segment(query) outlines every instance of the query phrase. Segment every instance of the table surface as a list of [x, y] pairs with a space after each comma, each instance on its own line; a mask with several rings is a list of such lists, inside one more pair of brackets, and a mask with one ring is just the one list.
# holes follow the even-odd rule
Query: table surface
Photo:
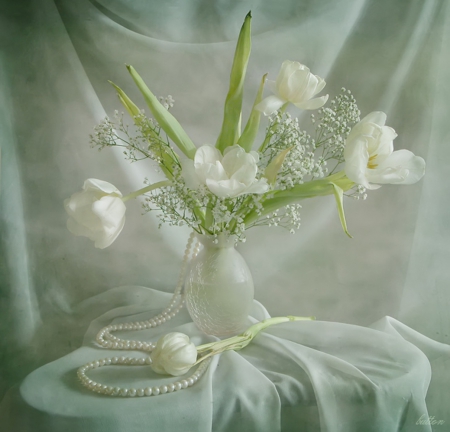
[[[11, 390], [0, 406], [0, 413], [5, 431], [94, 432], [173, 430], [194, 431], [289, 431], [293, 430], [347, 432], [358, 431], [431, 431], [431, 426], [416, 422], [420, 417], [428, 414], [425, 399], [431, 376], [430, 362], [424, 352], [393, 328], [407, 328], [391, 318], [386, 318], [370, 328], [332, 322], [310, 321], [292, 322], [276, 325], [259, 334], [249, 346], [238, 352], [230, 351], [214, 357], [206, 373], [193, 387], [159, 396], [127, 398], [111, 397], [94, 393], [81, 386], [76, 377], [76, 369], [85, 363], [107, 357], [126, 355], [145, 358], [145, 353], [102, 349], [93, 342], [96, 334], [104, 325], [150, 319], [166, 307], [170, 298], [169, 294], [142, 287], [116, 288], [98, 296], [97, 301], [111, 305], [111, 310], [92, 321], [80, 348], [69, 354], [32, 372], [18, 388]], [[129, 387], [147, 387], [171, 382], [180, 379], [158, 375], [148, 366], [124, 366], [106, 366], [89, 372], [94, 380], [109, 385]], [[159, 327], [141, 331], [117, 333], [128, 339], [155, 341], [165, 332], [178, 331], [188, 334], [196, 345], [216, 339], [201, 332], [194, 326], [185, 308], [175, 318]], [[264, 307], [255, 301], [250, 320], [254, 322], [270, 317]], [[123, 306], [117, 305], [117, 299], [126, 289], [134, 300]]]

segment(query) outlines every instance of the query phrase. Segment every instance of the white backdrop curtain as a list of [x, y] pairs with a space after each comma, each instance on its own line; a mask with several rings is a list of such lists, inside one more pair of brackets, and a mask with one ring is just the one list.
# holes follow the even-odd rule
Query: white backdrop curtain
[[[155, 182], [160, 176], [147, 164], [128, 164], [120, 152], [107, 149], [100, 153], [89, 148], [89, 136], [97, 122], [121, 108], [108, 79], [118, 83], [132, 98], [145, 106], [124, 65], [132, 63], [157, 95], [172, 95], [175, 100], [174, 114], [197, 145], [214, 142], [220, 128], [229, 75], [236, 39], [246, 13], [253, 10], [253, 46], [246, 84], [244, 114], [248, 113], [262, 73], [274, 78], [283, 59], [298, 60], [327, 81], [326, 91], [332, 98], [343, 87], [351, 89], [363, 115], [375, 110], [386, 111], [389, 125], [397, 131], [396, 148], [407, 148], [427, 161], [427, 174], [421, 182], [409, 187], [387, 186], [370, 193], [366, 202], [349, 199], [345, 202], [351, 240], [342, 232], [332, 197], [303, 202], [302, 226], [296, 236], [277, 228], [257, 228], [248, 232], [248, 241], [239, 247], [253, 273], [257, 298], [272, 315], [316, 315], [319, 319], [367, 326], [387, 315], [395, 318], [426, 336], [447, 345], [450, 339], [450, 222], [449, 187], [450, 3], [444, 0], [288, 0], [278, 1], [134, 0], [46, 0], [3, 2], [0, 11], [0, 142], [1, 146], [0, 291], [0, 394], [19, 382], [28, 372], [79, 347], [89, 322], [106, 310], [87, 308], [87, 299], [119, 285], [142, 285], [169, 292], [174, 289], [188, 229], [159, 227], [154, 214], [143, 215], [138, 202], [128, 204], [126, 227], [115, 243], [105, 250], [98, 250], [86, 239], [73, 237], [67, 230], [63, 200], [81, 188], [84, 180], [92, 176], [112, 183], [125, 193], [143, 187], [144, 176]], [[449, 357], [436, 358], [428, 400], [430, 414], [450, 422], [450, 414], [444, 401], [450, 387]], [[306, 121], [305, 113], [291, 111]]]

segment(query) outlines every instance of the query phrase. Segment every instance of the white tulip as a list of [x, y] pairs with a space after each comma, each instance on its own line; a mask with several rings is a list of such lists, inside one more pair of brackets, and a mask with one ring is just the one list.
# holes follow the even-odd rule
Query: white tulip
[[121, 198], [122, 194], [116, 187], [109, 183], [101, 180], [93, 179], [87, 179], [84, 183], [83, 190], [72, 195], [71, 198], [64, 201], [64, 205], [67, 212], [70, 216], [67, 223], [67, 227], [72, 234], [87, 237], [95, 242], [95, 247], [102, 249], [112, 244], [123, 228], [125, 221], [125, 214], [126, 208], [124, 203]]
[[371, 112], [353, 127], [346, 141], [344, 150], [345, 166], [345, 171], [348, 178], [356, 183], [361, 185], [368, 189], [377, 189], [383, 184], [413, 184], [420, 180], [425, 172], [425, 162], [423, 158], [416, 156], [408, 150], [393, 151], [393, 140], [398, 136], [392, 128], [385, 126], [386, 114], [382, 112]]
[[158, 341], [155, 348], [150, 355], [152, 361], [151, 366], [154, 371], [160, 374], [169, 374], [175, 376], [179, 376], [185, 374], [193, 366], [197, 359], [197, 349], [195, 345], [191, 343], [189, 338], [186, 334], [175, 332], [162, 336]]
[[182, 174], [187, 186], [192, 189], [197, 189], [201, 184], [206, 185], [211, 192], [220, 198], [232, 198], [244, 194], [254, 193], [261, 194], [267, 191], [269, 187], [265, 178], [258, 180], [256, 179], [257, 169], [257, 163], [259, 159], [258, 153], [253, 151], [248, 153], [238, 145], [231, 146], [226, 148], [223, 156], [217, 148], [205, 145], [197, 149], [194, 160], [184, 160], [182, 167]]
[[312, 98], [323, 89], [326, 83], [323, 79], [318, 76], [311, 74], [309, 68], [297, 62], [289, 61], [285, 61], [282, 65], [276, 81], [267, 80], [266, 84], [274, 94], [261, 101], [255, 108], [267, 115], [271, 114], [288, 102], [301, 109], [311, 110], [320, 108], [325, 104], [328, 99], [328, 95], [316, 98]]

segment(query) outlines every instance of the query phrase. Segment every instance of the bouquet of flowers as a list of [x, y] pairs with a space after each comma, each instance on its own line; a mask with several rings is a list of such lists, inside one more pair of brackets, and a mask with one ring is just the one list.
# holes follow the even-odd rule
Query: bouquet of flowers
[[[124, 225], [127, 200], [143, 194], [145, 211], [157, 211], [161, 222], [179, 226], [186, 225], [196, 232], [217, 238], [220, 234], [228, 236], [233, 235], [245, 242], [245, 231], [251, 227], [265, 225], [286, 227], [293, 233], [300, 225], [300, 201], [306, 198], [334, 195], [343, 230], [348, 234], [343, 207], [343, 196], [366, 199], [366, 190], [376, 189], [385, 184], [411, 184], [417, 182], [425, 173], [425, 161], [407, 150], [393, 151], [393, 141], [397, 135], [393, 129], [385, 125], [387, 116], [381, 112], [373, 112], [360, 119], [360, 112], [350, 91], [344, 89], [326, 106], [328, 95], [316, 96], [325, 88], [325, 81], [299, 62], [284, 61], [275, 82], [263, 76], [245, 127], [241, 130], [242, 104], [244, 92], [244, 81], [251, 48], [251, 16], [249, 12], [240, 31], [231, 72], [229, 90], [225, 101], [223, 124], [215, 145], [196, 146], [170, 111], [174, 102], [172, 97], [157, 98], [132, 66], [126, 66], [153, 116], [149, 117], [114, 83], [119, 99], [135, 124], [131, 127], [117, 111], [113, 120], [107, 118], [97, 127], [91, 138], [92, 145], [101, 149], [105, 147], [123, 147], [126, 158], [133, 162], [150, 158], [164, 174], [166, 179], [124, 196], [112, 184], [96, 179], [87, 179], [81, 192], [76, 193], [64, 203], [69, 216], [68, 228], [73, 234], [89, 237], [99, 249], [109, 246], [118, 236]], [[285, 111], [290, 104], [299, 109], [312, 111], [310, 132], [301, 128], [298, 120]], [[264, 139], [256, 142], [262, 113], [267, 117]], [[264, 98], [265, 86], [273, 94]]]

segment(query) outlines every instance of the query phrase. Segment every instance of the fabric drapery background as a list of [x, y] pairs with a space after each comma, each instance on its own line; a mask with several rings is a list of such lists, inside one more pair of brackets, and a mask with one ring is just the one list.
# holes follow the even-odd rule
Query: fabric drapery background
[[[79, 347], [90, 320], [107, 311], [89, 308], [89, 298], [120, 285], [142, 285], [169, 292], [175, 285], [188, 229], [161, 227], [154, 213], [143, 216], [139, 201], [128, 203], [126, 228], [112, 246], [99, 251], [85, 238], [74, 238], [67, 230], [63, 200], [81, 188], [85, 178], [95, 177], [112, 183], [125, 193], [141, 188], [145, 177], [154, 182], [162, 177], [147, 163], [128, 164], [117, 149], [98, 152], [89, 148], [89, 136], [96, 124], [121, 106], [107, 80], [118, 83], [134, 100], [145, 106], [124, 65], [132, 63], [157, 95], [175, 97], [174, 114], [197, 145], [214, 142], [220, 128], [233, 53], [239, 29], [248, 10], [252, 9], [253, 45], [245, 88], [244, 117], [248, 114], [261, 76], [267, 72], [274, 79], [283, 60], [299, 60], [328, 82], [324, 92], [333, 97], [344, 87], [351, 90], [363, 115], [376, 110], [387, 112], [389, 125], [399, 134], [393, 146], [408, 149], [427, 160], [427, 173], [421, 182], [412, 186], [386, 186], [369, 193], [367, 201], [346, 200], [345, 205], [351, 240], [342, 231], [332, 197], [303, 201], [302, 226], [296, 236], [277, 228], [256, 228], [249, 231], [247, 242], [239, 247], [253, 273], [257, 298], [272, 315], [316, 315], [319, 319], [367, 326], [389, 315], [424, 335], [448, 346], [450, 330], [450, 248], [448, 165], [450, 161], [448, 110], [450, 95], [450, 7], [446, 0], [231, 1], [175, 0], [169, 2], [112, 0], [44, 0], [7, 2], [0, 2], [0, 141], [1, 145], [0, 292], [0, 391], [2, 395], [32, 370]], [[450, 422], [449, 412], [444, 400], [450, 384], [448, 356], [436, 356], [427, 403], [429, 414]], [[306, 121], [308, 113], [292, 110], [292, 114]]]

